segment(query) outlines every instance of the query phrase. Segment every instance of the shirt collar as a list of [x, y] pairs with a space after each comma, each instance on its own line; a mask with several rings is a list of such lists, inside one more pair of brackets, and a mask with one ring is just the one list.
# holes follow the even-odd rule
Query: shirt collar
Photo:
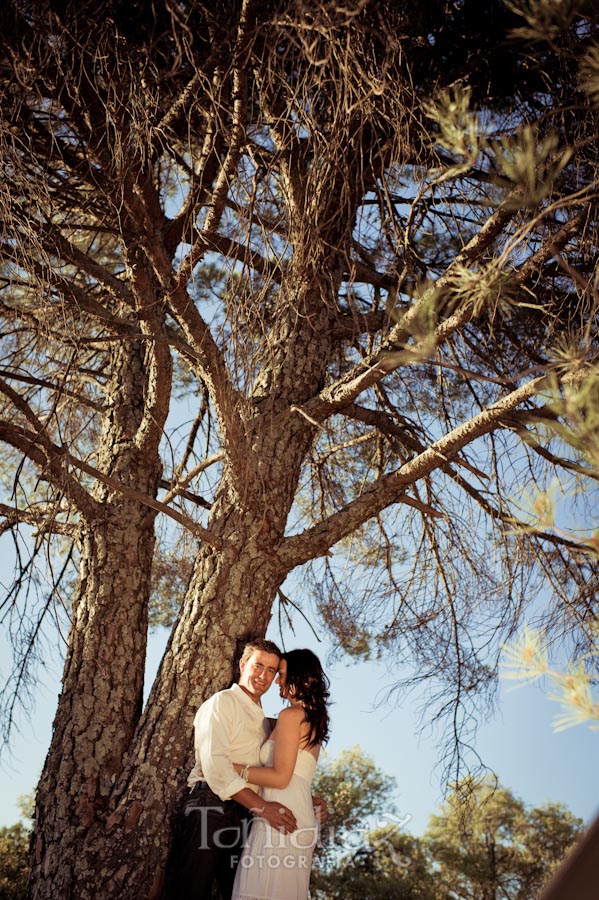
[[255, 712], [255, 714], [261, 718], [264, 718], [264, 711], [261, 705], [254, 702], [236, 682], [231, 686], [231, 690], [239, 701], [243, 703], [250, 709]]

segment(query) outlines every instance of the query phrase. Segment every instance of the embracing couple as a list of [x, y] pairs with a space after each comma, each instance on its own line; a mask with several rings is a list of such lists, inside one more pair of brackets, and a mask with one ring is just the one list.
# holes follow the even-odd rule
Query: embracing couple
[[[189, 776], [190, 793], [177, 828], [164, 894], [170, 900], [211, 900], [214, 881], [218, 883], [223, 900], [307, 900], [313, 851], [318, 835], [317, 809], [323, 801], [312, 801], [311, 786], [321, 746], [328, 739], [329, 719], [327, 708], [329, 683], [317, 657], [308, 649], [298, 649], [283, 654], [273, 642], [261, 638], [247, 643], [240, 658], [238, 683], [216, 694], [199, 707], [194, 720], [195, 740], [195, 764]], [[289, 703], [274, 722], [265, 718], [260, 699], [276, 678], [282, 698]]]

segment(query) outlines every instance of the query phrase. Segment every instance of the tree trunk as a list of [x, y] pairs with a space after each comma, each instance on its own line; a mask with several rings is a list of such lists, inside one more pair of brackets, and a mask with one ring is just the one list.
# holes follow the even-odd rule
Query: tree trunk
[[[82, 511], [79, 584], [73, 607], [63, 679], [51, 743], [37, 792], [34, 838], [32, 845], [29, 896], [40, 900], [81, 898], [77, 884], [94, 882], [93, 859], [82, 851], [87, 835], [97, 821], [104, 821], [110, 796], [121, 773], [142, 710], [155, 511], [99, 480], [90, 496], [87, 508]], [[123, 342], [114, 348], [111, 382], [108, 386], [101, 447], [96, 459], [98, 470], [127, 487], [155, 497], [162, 469], [158, 451], [161, 432], [160, 403], [153, 403], [148, 417], [148, 406], [161, 390], [168, 396], [170, 360], [161, 349], [160, 386], [157, 380], [156, 355], [151, 348]]]
[[193, 720], [197, 707], [214, 692], [225, 687], [238, 676], [232, 665], [240, 645], [249, 637], [266, 632], [273, 600], [288, 571], [276, 556], [297, 488], [302, 461], [310, 444], [312, 431], [303, 418], [295, 415], [258, 441], [262, 494], [254, 497], [255, 485], [248, 485], [248, 500], [243, 508], [225, 478], [213, 510], [211, 529], [223, 546], [222, 552], [203, 547], [197, 559], [186, 602], [175, 627], [138, 730], [134, 750], [113, 795], [112, 812], [106, 833], [97, 828], [92, 854], [106, 855], [106, 880], [96, 880], [80, 898], [97, 896], [97, 891], [110, 898], [156, 898], [160, 895], [176, 807], [193, 761]]
[[135, 750], [117, 787], [113, 800], [114, 812], [108, 821], [106, 831], [97, 830], [94, 843], [88, 846], [92, 855], [103, 854], [107, 864], [95, 881], [78, 894], [81, 898], [94, 897], [99, 887], [103, 896], [113, 898], [141, 897], [155, 898], [159, 896], [177, 802], [185, 788], [186, 776], [193, 763], [193, 717], [198, 706], [215, 691], [225, 687], [237, 677], [233, 665], [238, 643], [245, 638], [265, 631], [274, 594], [286, 575], [271, 566], [266, 554], [241, 543], [222, 554], [206, 553], [198, 563], [185, 614], [178, 626], [165, 656], [138, 733]]
[[134, 504], [123, 504], [120, 509], [88, 528], [83, 542], [79, 595], [75, 602], [62, 688], [49, 751], [37, 793], [32, 875], [33, 897], [71, 898], [79, 896], [72, 886], [89, 863], [81, 853], [81, 838], [104, 812], [141, 711], [147, 627], [147, 602], [153, 543], [153, 513]]
[[36, 899], [55, 897], [58, 884], [61, 897], [79, 900], [129, 898], [155, 900], [160, 894], [177, 803], [185, 788], [186, 775], [193, 763], [193, 717], [198, 706], [215, 691], [225, 687], [238, 676], [232, 664], [239, 646], [247, 637], [265, 633], [275, 592], [288, 574], [276, 553], [295, 493], [300, 465], [310, 441], [310, 429], [298, 415], [270, 437], [269, 493], [242, 508], [225, 476], [214, 508], [210, 529], [224, 549], [218, 551], [204, 544], [196, 560], [190, 587], [124, 765], [104, 812], [78, 823], [78, 857], [69, 862], [59, 879], [55, 871], [47, 880], [48, 889], [35, 894]]

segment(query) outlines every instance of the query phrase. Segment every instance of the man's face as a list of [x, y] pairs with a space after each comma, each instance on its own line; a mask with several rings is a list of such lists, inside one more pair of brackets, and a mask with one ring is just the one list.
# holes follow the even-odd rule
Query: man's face
[[269, 689], [279, 669], [279, 657], [275, 654], [255, 649], [248, 660], [240, 662], [240, 673], [239, 684], [256, 702]]

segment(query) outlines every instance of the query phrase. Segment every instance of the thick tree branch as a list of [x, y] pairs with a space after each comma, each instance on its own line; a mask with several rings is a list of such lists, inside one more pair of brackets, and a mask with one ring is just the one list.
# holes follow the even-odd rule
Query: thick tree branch
[[0, 389], [35, 430], [28, 431], [19, 426], [0, 422], [0, 439], [19, 450], [41, 468], [43, 478], [61, 490], [85, 517], [91, 520], [100, 513], [101, 506], [68, 472], [65, 464], [69, 464], [127, 497], [166, 515], [182, 525], [193, 534], [207, 541], [210, 545], [219, 547], [220, 543], [211, 532], [196, 523], [191, 518], [142, 492], [129, 487], [118, 480], [100, 471], [84, 461], [77, 458], [67, 450], [54, 444], [48, 436], [43, 424], [20, 396], [0, 378]]
[[[212, 200], [201, 234], [207, 238], [216, 233], [226, 206], [230, 184], [246, 140], [247, 78], [245, 67], [248, 45], [247, 33], [252, 24], [247, 20], [251, 0], [244, 0], [240, 17], [233, 54], [232, 71], [232, 121], [227, 153], [216, 179], [212, 193]], [[208, 250], [208, 241], [200, 239], [195, 241], [194, 245], [181, 263], [177, 280], [179, 289], [185, 288], [195, 268]]]
[[[403, 425], [398, 423], [402, 418], [397, 414], [393, 417], [380, 410], [372, 409], [353, 404], [340, 411], [342, 415], [375, 427], [382, 433], [398, 442], [413, 453], [420, 454], [425, 450], [425, 445], [416, 437], [416, 430], [413, 424], [405, 419]], [[459, 465], [465, 467], [479, 477], [485, 476], [464, 458], [456, 456], [453, 461]], [[449, 465], [443, 471], [454, 472]]]
[[503, 416], [539, 391], [544, 383], [543, 377], [528, 382], [468, 421], [459, 426], [395, 471], [380, 478], [357, 498], [323, 521], [299, 534], [288, 537], [278, 551], [278, 555], [288, 570], [326, 552], [329, 548], [369, 519], [393, 503], [404, 502], [406, 492], [411, 485], [446, 465], [465, 447], [481, 436], [499, 427]]
[[334, 340], [351, 340], [361, 335], [377, 335], [392, 327], [393, 320], [387, 311], [378, 310], [364, 313], [348, 313], [340, 314], [336, 317], [334, 327]]
[[249, 246], [217, 233], [209, 235], [201, 235], [198, 239], [205, 242], [208, 249], [216, 252], [228, 259], [234, 259], [258, 273], [270, 282], [278, 284], [282, 281], [283, 274], [280, 266], [272, 263], [260, 254], [252, 250]]
[[[58, 226], [49, 221], [39, 227], [38, 232], [41, 240], [48, 249], [55, 251], [57, 255], [105, 287], [115, 299], [130, 307], [134, 307], [133, 298], [126, 283], [112, 273], [104, 266], [98, 264], [89, 254], [82, 251], [63, 236]], [[31, 222], [27, 227], [32, 228]]]
[[124, 496], [165, 515], [182, 525], [195, 536], [200, 538], [210, 545], [218, 549], [222, 549], [222, 542], [209, 530], [202, 527], [188, 516], [151, 497], [147, 494], [129, 487], [118, 480], [100, 471], [82, 460], [77, 459], [69, 453], [65, 451], [63, 455], [66, 462], [120, 493]]
[[38, 534], [56, 533], [75, 538], [79, 530], [79, 526], [75, 524], [62, 522], [56, 518], [56, 511], [54, 507], [49, 508], [29, 507], [23, 510], [0, 502], [0, 515], [4, 520], [0, 525], [0, 535], [20, 523], [28, 524], [34, 527]]
[[165, 229], [165, 243], [172, 257], [181, 242], [190, 242], [195, 231], [194, 221], [201, 204], [207, 197], [210, 187], [216, 178], [219, 168], [221, 159], [225, 152], [225, 140], [224, 135], [215, 132], [214, 120], [209, 120], [198, 162], [194, 169], [191, 186], [177, 215]]
[[422, 311], [440, 291], [449, 286], [455, 270], [461, 266], [471, 263], [482, 255], [494, 241], [515, 214], [515, 210], [503, 205], [488, 219], [480, 230], [456, 256], [444, 273], [402, 317], [399, 323], [393, 327], [379, 350], [375, 352], [315, 398], [302, 406], [302, 410], [310, 421], [321, 422], [354, 401], [361, 393], [374, 385], [401, 365], [419, 360], [425, 348], [429, 354], [431, 345], [438, 346], [472, 318], [473, 311], [470, 304], [464, 304], [453, 314], [439, 324], [431, 337], [413, 345], [407, 344], [414, 331], [414, 325]]
[[74, 400], [83, 406], [92, 409], [96, 412], [102, 412], [103, 406], [89, 398], [80, 392], [75, 391], [66, 387], [63, 381], [53, 382], [48, 380], [25, 375], [19, 372], [4, 368], [0, 368], [0, 376], [4, 378], [37, 387], [45, 389], [52, 393], [56, 393]]
[[[40, 262], [31, 261], [29, 266], [32, 276], [37, 276], [41, 283], [53, 288], [77, 318], [85, 311], [111, 330], [116, 331], [121, 335], [128, 332], [133, 334], [135, 329], [131, 321], [121, 316], [117, 315], [99, 301], [95, 299], [91, 292], [86, 290]], [[18, 309], [18, 312], [5, 303], [2, 307], [8, 316], [15, 317], [25, 321], [30, 318], [34, 329], [41, 326], [40, 319], [35, 315], [39, 311], [47, 314], [47, 308], [40, 303], [38, 307], [34, 307], [31, 311]], [[26, 289], [31, 289], [34, 285], [23, 280], [10, 279], [9, 285]], [[71, 342], [77, 336], [69, 334]]]
[[[66, 470], [64, 464], [64, 454], [59, 447], [53, 444], [43, 431], [29, 431], [20, 426], [0, 420], [0, 439], [22, 453], [24, 457], [32, 461], [39, 469], [41, 478], [51, 484], [65, 496], [84, 517], [90, 521], [100, 514], [100, 507], [91, 495]], [[0, 382], [0, 390], [6, 394], [5, 388]]]

